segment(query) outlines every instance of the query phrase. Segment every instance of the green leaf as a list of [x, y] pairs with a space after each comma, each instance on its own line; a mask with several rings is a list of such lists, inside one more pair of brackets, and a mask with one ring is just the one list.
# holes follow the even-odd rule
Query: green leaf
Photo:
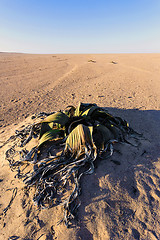
[[48, 141], [55, 139], [58, 137], [62, 137], [64, 135], [64, 131], [62, 130], [56, 129], [52, 129], [48, 131], [43, 134], [39, 141], [39, 143], [38, 147], [40, 147], [40, 146]]
[[114, 134], [109, 130], [111, 129], [109, 129], [103, 125], [100, 124], [96, 126], [95, 129], [93, 137], [95, 141], [96, 145], [97, 146], [101, 148], [101, 149], [105, 149], [104, 148], [106, 144], [109, 140], [113, 140], [114, 138]]
[[91, 117], [91, 116], [94, 111], [99, 109], [99, 107], [97, 106], [93, 106], [89, 108], [82, 113], [82, 116], [85, 117]]
[[108, 123], [113, 123], [117, 124], [118, 122], [115, 117], [114, 117], [105, 111], [101, 110], [99, 111], [97, 111], [93, 112], [92, 116], [93, 120], [97, 120], [98, 121], [102, 124], [106, 121], [110, 122]]
[[80, 116], [81, 112], [80, 107], [81, 109], [81, 105], [82, 103], [80, 101], [76, 109], [75, 110], [74, 116]]
[[86, 103], [83, 103], [79, 102], [79, 103], [75, 111], [74, 117], [75, 116], [81, 116], [83, 112], [84, 112], [88, 109], [93, 106], [98, 106], [96, 104], [92, 104], [88, 103], [90, 104]]
[[51, 123], [42, 122], [41, 126], [39, 140], [41, 138], [43, 134], [51, 130], [53, 126], [51, 126], [51, 124], [53, 125], [53, 123]]
[[96, 149], [95, 145], [93, 141], [92, 135], [93, 131], [93, 127], [88, 127], [82, 124], [80, 124], [75, 128], [74, 128], [72, 132], [68, 135], [66, 142], [65, 152], [68, 149], [72, 151], [72, 152], [76, 154], [79, 151], [83, 151], [89, 145], [90, 145], [92, 149]]
[[65, 111], [67, 115], [67, 116], [71, 117], [74, 116], [76, 108], [74, 106], [70, 105], [66, 107], [66, 109], [69, 108], [69, 110], [65, 110]]
[[114, 137], [114, 139], [118, 140], [122, 140], [123, 139], [122, 135], [122, 131], [120, 127], [121, 126], [117, 126], [110, 124], [106, 124], [106, 127], [110, 130]]
[[65, 113], [61, 112], [57, 112], [55, 113], [51, 115], [50, 115], [43, 120], [42, 122], [49, 122], [47, 123], [52, 122], [57, 123], [63, 126], [65, 126], [65, 125], [69, 120], [69, 118]]

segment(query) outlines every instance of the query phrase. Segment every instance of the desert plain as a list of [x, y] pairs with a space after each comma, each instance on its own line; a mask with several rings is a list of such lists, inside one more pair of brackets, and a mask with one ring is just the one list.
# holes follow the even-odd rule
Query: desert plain
[[[160, 113], [160, 54], [50, 54], [46, 55], [34, 54], [6, 53], [0, 53], [0, 239], [39, 240], [62, 239], [85, 240], [118, 240], [122, 239], [156, 240], [160, 239]], [[138, 132], [143, 134], [144, 138], [140, 140], [140, 144], [137, 148], [127, 144], [116, 144], [121, 154], [115, 152], [110, 158], [99, 161], [93, 174], [84, 176], [81, 181], [82, 193], [80, 197], [81, 203], [78, 213], [78, 221], [73, 228], [68, 228], [62, 223], [58, 225], [57, 222], [62, 218], [63, 212], [62, 206], [58, 206], [48, 209], [43, 209], [39, 211], [33, 203], [31, 194], [26, 195], [24, 191], [24, 184], [22, 180], [14, 177], [15, 173], [11, 171], [8, 163], [5, 158], [5, 152], [9, 146], [5, 142], [17, 129], [31, 121], [31, 117], [34, 113], [59, 111], [69, 105], [77, 106], [78, 102], [89, 103], [95, 103], [101, 107], [105, 107], [112, 115], [121, 117], [128, 121], [131, 127]], [[3, 210], [9, 205], [14, 188], [18, 191], [5, 215]]]

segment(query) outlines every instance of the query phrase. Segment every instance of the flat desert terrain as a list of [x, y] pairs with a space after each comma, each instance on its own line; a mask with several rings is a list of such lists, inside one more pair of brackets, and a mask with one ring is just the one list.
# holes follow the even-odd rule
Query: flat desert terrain
[[[7, 53], [0, 53], [0, 239], [39, 240], [62, 239], [83, 240], [133, 240], [156, 240], [160, 239], [160, 54], [84, 54], [69, 55], [55, 54], [43, 55]], [[138, 132], [143, 134], [144, 139], [140, 140], [140, 145], [136, 147], [126, 144], [116, 144], [121, 154], [114, 152], [110, 158], [99, 161], [93, 174], [81, 178], [82, 193], [80, 197], [81, 203], [78, 212], [78, 221], [74, 227], [68, 228], [62, 223], [58, 225], [57, 222], [63, 217], [63, 206], [58, 206], [48, 209], [39, 210], [33, 203], [31, 193], [25, 193], [23, 180], [14, 177], [16, 172], [12, 172], [5, 157], [5, 152], [8, 148], [10, 143], [4, 144], [15, 131], [32, 120], [31, 116], [36, 113], [63, 110], [69, 105], [77, 106], [79, 102], [88, 103], [95, 103], [101, 107], [105, 107], [112, 115], [120, 117], [128, 121], [131, 127]], [[7, 211], [3, 210], [9, 205]]]

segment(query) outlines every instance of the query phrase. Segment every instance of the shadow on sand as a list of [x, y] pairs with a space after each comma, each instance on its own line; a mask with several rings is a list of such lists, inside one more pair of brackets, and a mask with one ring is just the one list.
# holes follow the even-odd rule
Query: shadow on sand
[[[152, 110], [140, 111], [142, 110], [132, 109], [124, 110], [112, 108], [107, 108], [108, 112], [115, 116], [118, 116], [128, 121], [133, 129], [138, 132], [143, 134], [144, 139], [140, 139], [138, 147], [134, 147], [127, 144], [116, 144], [114, 154], [110, 158], [98, 160], [95, 164], [96, 168], [94, 173], [92, 175], [84, 176], [82, 179], [82, 186], [81, 205], [78, 212], [79, 225], [80, 227], [77, 233], [77, 238], [86, 239], [93, 239], [93, 234], [99, 239], [118, 239], [125, 234], [126, 238], [131, 236], [135, 239], [140, 239], [140, 232], [131, 224], [135, 222], [144, 230], [147, 228], [146, 223], [148, 221], [152, 222], [154, 215], [154, 219], [158, 218], [155, 205], [156, 200], [152, 194], [150, 193], [152, 189], [156, 189], [155, 182], [159, 181], [159, 177], [155, 170], [155, 164], [160, 156], [160, 111]], [[156, 233], [153, 229], [148, 229], [157, 239], [159, 239]], [[138, 219], [139, 210], [144, 218]], [[145, 211], [145, 204], [149, 205], [149, 211]], [[87, 228], [87, 226], [92, 226], [91, 229], [95, 232], [90, 232]], [[155, 194], [160, 197], [160, 191], [155, 190]], [[106, 231], [107, 235], [103, 235]], [[143, 208], [140, 210], [137, 208]]]

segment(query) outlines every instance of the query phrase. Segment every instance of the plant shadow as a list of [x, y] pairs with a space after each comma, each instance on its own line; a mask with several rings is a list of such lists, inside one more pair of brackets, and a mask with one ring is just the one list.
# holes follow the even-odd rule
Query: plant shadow
[[[115, 150], [112, 156], [108, 158], [105, 158], [105, 154], [101, 159], [96, 160], [95, 165], [95, 172], [91, 175], [85, 175], [81, 181], [82, 193], [80, 197], [81, 203], [78, 213], [78, 223], [79, 227], [77, 238], [80, 237], [83, 239], [93, 239], [93, 234], [95, 234], [98, 239], [109, 239], [102, 234], [106, 231], [110, 239], [119, 239], [124, 233], [126, 238], [130, 231], [134, 235], [141, 236], [137, 229], [132, 228], [132, 223], [137, 222], [145, 231], [146, 227], [147, 218], [151, 217], [155, 211], [154, 201], [155, 200], [151, 193], [151, 189], [156, 189], [154, 182], [159, 181], [159, 177], [155, 170], [155, 165], [160, 155], [160, 127], [160, 111], [153, 110], [149, 110], [127, 109], [127, 110], [111, 108], [105, 108], [114, 116], [118, 116], [128, 121], [131, 127], [136, 131], [143, 134], [143, 138], [135, 141], [140, 144], [135, 147], [128, 144], [115, 144]], [[140, 202], [140, 207], [142, 207], [143, 217], [141, 221], [137, 218], [138, 206], [140, 199], [150, 205], [147, 213]]]

